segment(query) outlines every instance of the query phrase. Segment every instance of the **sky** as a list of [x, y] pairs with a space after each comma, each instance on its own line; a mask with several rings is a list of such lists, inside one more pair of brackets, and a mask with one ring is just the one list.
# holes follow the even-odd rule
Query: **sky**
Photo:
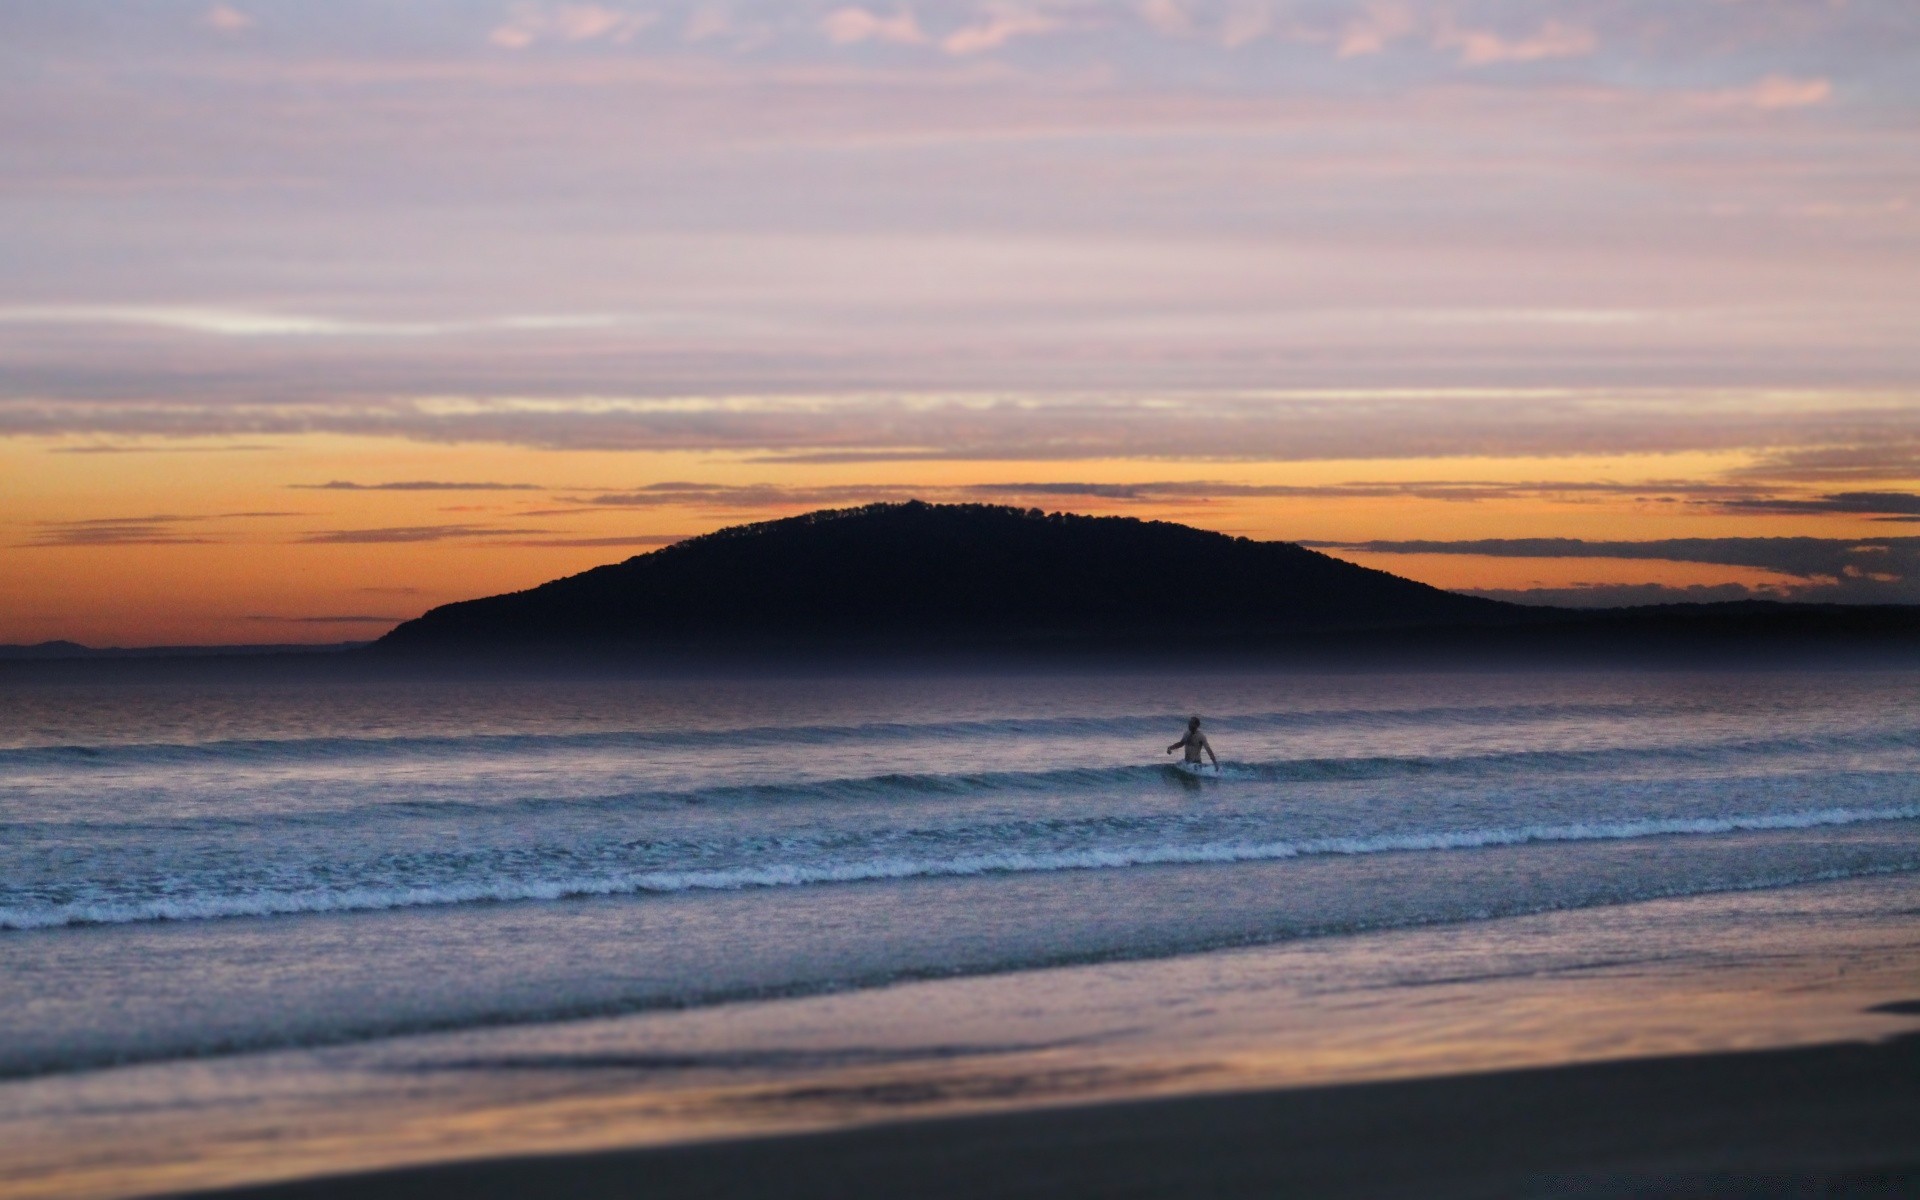
[[1588, 605], [1748, 597], [1920, 603], [1920, 6], [1908, 0], [1003, 0], [583, 4], [481, 0], [0, 0], [0, 643], [66, 638], [97, 645], [328, 642], [369, 638], [439, 602], [517, 589], [741, 521], [906, 497], [1143, 516], [1295, 542], [1436, 584], [1514, 600]]

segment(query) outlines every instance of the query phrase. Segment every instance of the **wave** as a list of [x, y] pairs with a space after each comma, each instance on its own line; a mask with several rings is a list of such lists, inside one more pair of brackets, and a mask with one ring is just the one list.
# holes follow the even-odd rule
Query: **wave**
[[1175, 955], [1250, 947], [1303, 938], [1318, 938], [1608, 907], [1657, 900], [1756, 892], [1811, 884], [1875, 878], [1920, 872], [1920, 860], [1909, 860], [1778, 870], [1736, 879], [1720, 877], [1597, 892], [1590, 890], [1557, 899], [1477, 903], [1470, 912], [1446, 910], [1399, 916], [1282, 924], [1254, 932], [1153, 940], [1127, 946], [1058, 947], [1036, 952], [1003, 954], [958, 965], [906, 963], [850, 975], [839, 971], [827, 978], [702, 987], [695, 983], [663, 995], [640, 991], [601, 999], [550, 994], [529, 1006], [489, 1005], [474, 1010], [420, 1014], [399, 1011], [372, 1018], [358, 1012], [334, 1023], [307, 1028], [287, 1024], [246, 1036], [223, 1030], [207, 1035], [192, 1030], [99, 1048], [63, 1046], [51, 1052], [0, 1050], [0, 1080], [11, 1081], [142, 1063], [204, 1059], [276, 1049], [337, 1046], [420, 1033], [444, 1033], [618, 1016], [664, 1009], [679, 1010], [745, 1000], [798, 997], [926, 979], [947, 979], [1027, 968], [1151, 960]]
[[964, 772], [894, 772], [792, 783], [754, 783], [571, 796], [515, 796], [494, 800], [419, 797], [351, 803], [337, 808], [126, 821], [96, 819], [0, 821], [0, 832], [42, 836], [52, 830], [167, 831], [356, 825], [381, 817], [440, 819], [550, 812], [614, 812], [706, 806], [794, 806], [973, 798], [1000, 795], [1055, 795], [1125, 791], [1168, 786], [1294, 785], [1420, 779], [1513, 779], [1601, 773], [1619, 775], [1643, 768], [1705, 767], [1726, 778], [1753, 771], [1777, 771], [1780, 759], [1800, 755], [1920, 749], [1920, 730], [1887, 731], [1577, 750], [1514, 750], [1452, 755], [1371, 755], [1223, 762], [1218, 771], [1172, 762], [1044, 769]]
[[1275, 861], [1319, 856], [1457, 851], [1538, 843], [1579, 842], [1788, 830], [1920, 819], [1920, 804], [1869, 809], [1829, 808], [1788, 812], [1530, 825], [1473, 830], [1442, 830], [1315, 838], [975, 852], [938, 857], [891, 856], [838, 862], [776, 863], [696, 870], [658, 870], [538, 879], [494, 878], [421, 886], [402, 885], [300, 890], [0, 908], [0, 930], [19, 931], [69, 926], [276, 916], [697, 891], [726, 891], [925, 878]]
[[[586, 797], [520, 797], [504, 803], [519, 808], [616, 807], [641, 803], [718, 804], [800, 803], [960, 796], [995, 793], [1048, 793], [1094, 791], [1189, 782], [1300, 784], [1434, 776], [1497, 777], [1599, 771], [1616, 772], [1639, 765], [1700, 764], [1720, 769], [1749, 760], [1841, 751], [1920, 750], [1920, 729], [1877, 733], [1740, 739], [1667, 746], [1633, 746], [1575, 750], [1517, 750], [1448, 755], [1357, 755], [1222, 762], [1219, 771], [1186, 769], [1185, 764], [1167, 761], [1106, 766], [964, 772], [896, 772], [795, 783], [743, 784]], [[422, 809], [446, 802], [475, 809], [469, 802], [421, 801]]]
[[[487, 734], [215, 740], [186, 742], [69, 744], [0, 748], [0, 768], [66, 767], [99, 769], [181, 764], [250, 765], [412, 757], [535, 756], [662, 747], [808, 745], [1028, 736], [1156, 736], [1184, 725], [1187, 713], [1165, 713], [1106, 717], [1063, 717], [935, 722], [880, 722], [834, 725], [763, 726], [699, 730], [616, 730], [544, 734]], [[1210, 717], [1213, 726], [1224, 730], [1425, 725], [1489, 725], [1557, 719], [1652, 718], [1692, 709], [1684, 705], [1656, 706], [1625, 704], [1549, 704], [1318, 710], [1232, 714]]]

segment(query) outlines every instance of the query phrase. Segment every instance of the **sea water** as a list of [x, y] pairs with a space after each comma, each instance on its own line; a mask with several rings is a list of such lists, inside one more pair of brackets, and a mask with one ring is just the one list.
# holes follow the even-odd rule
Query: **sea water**
[[[339, 1044], [417, 1031], [521, 1023], [1245, 944], [1920, 871], [1920, 675], [1895, 673], [1016, 674], [647, 681], [76, 685], [8, 683], [0, 694], [0, 1078], [276, 1047]], [[1197, 712], [1223, 766], [1183, 773], [1165, 751]]]

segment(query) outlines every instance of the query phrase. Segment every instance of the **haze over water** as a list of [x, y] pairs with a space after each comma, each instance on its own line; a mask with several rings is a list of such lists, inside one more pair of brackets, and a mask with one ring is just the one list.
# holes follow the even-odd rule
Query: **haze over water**
[[[1306, 937], [1920, 870], [1920, 724], [1912, 673], [1247, 674], [1205, 676], [1093, 674], [648, 682], [17, 687], [0, 718], [0, 1073], [15, 1075], [609, 1012]], [[1202, 713], [1225, 767], [1189, 777], [1163, 753], [1191, 712]]]

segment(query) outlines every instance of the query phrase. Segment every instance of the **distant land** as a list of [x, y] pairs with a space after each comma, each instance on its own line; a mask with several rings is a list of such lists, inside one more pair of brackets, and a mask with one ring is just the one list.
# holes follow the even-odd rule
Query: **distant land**
[[1143, 638], [1174, 645], [1197, 636], [1503, 619], [1512, 605], [1451, 593], [1286, 543], [1253, 541], [1166, 522], [1060, 514], [985, 505], [935, 505], [911, 501], [821, 512], [722, 530], [521, 592], [443, 605], [389, 632], [375, 647], [386, 653], [457, 646], [646, 645], [802, 639], [851, 643]]
[[1749, 602], [1592, 610], [1521, 605], [1453, 593], [1286, 543], [1249, 540], [1169, 522], [911, 501], [836, 510], [729, 528], [520, 592], [448, 604], [397, 627], [363, 653], [380, 659], [563, 655], [637, 656], [656, 660], [811, 655], [986, 653], [1045, 657], [1083, 653], [1217, 660], [1255, 652], [1292, 657], [1463, 654], [1660, 657], [1783, 649], [1911, 654], [1920, 650], [1920, 606], [1844, 606]]
[[1288, 543], [1250, 540], [1169, 522], [911, 501], [820, 512], [724, 529], [523, 591], [442, 605], [371, 643], [94, 649], [68, 641], [0, 647], [0, 665], [9, 677], [155, 678], [176, 676], [326, 678], [530, 670], [596, 673], [851, 665], [1128, 663], [1207, 667], [1255, 664], [1344, 667], [1591, 665], [1920, 666], [1920, 606], [1800, 604], [1764, 601], [1567, 610], [1456, 594]]

